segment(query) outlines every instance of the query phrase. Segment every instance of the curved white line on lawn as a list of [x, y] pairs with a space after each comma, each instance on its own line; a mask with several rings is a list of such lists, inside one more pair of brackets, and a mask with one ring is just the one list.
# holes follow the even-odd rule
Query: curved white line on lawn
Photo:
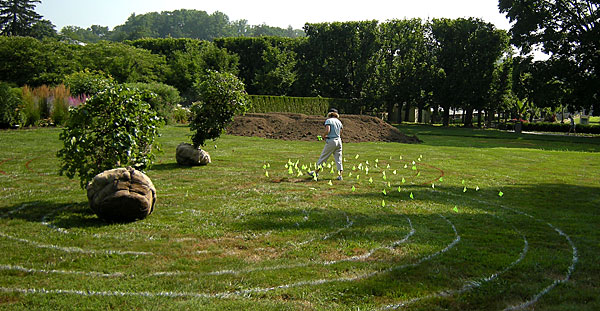
[[[541, 223], [545, 224], [551, 228], [566, 239], [572, 250], [572, 258], [571, 263], [564, 278], [562, 279], [555, 279], [552, 284], [546, 287], [541, 291], [535, 295], [529, 300], [519, 305], [511, 306], [508, 307], [503, 310], [517, 310], [526, 308], [536, 303], [542, 297], [560, 284], [565, 283], [569, 280], [575, 270], [576, 265], [578, 261], [578, 251], [570, 236], [566, 234], [560, 229], [549, 223], [535, 217], [525, 212], [509, 207], [500, 204], [499, 207], [517, 214], [525, 216]], [[493, 205], [489, 202], [488, 202], [474, 198], [466, 198], [486, 205]], [[434, 191], [448, 194], [454, 196], [459, 196], [453, 193], [440, 191]]]
[[[489, 276], [466, 282], [460, 289], [440, 291], [430, 295], [419, 297], [393, 304], [388, 305], [378, 309], [381, 310], [389, 310], [398, 309], [426, 299], [452, 296], [457, 294], [461, 294], [482, 286], [483, 284], [494, 280], [503, 274], [510, 270], [524, 259], [528, 251], [529, 247], [528, 241], [525, 235], [523, 235], [514, 225], [510, 224], [514, 230], [522, 236], [523, 240], [523, 248], [517, 259], [500, 271], [492, 274]], [[488, 215], [499, 218], [501, 217], [491, 214]]]
[[237, 296], [245, 297], [254, 293], [263, 293], [279, 289], [283, 289], [304, 286], [311, 286], [336, 282], [346, 282], [357, 281], [369, 278], [386, 273], [410, 267], [414, 267], [419, 265], [424, 262], [443, 254], [454, 247], [461, 239], [455, 226], [452, 222], [442, 215], [438, 215], [450, 224], [455, 234], [455, 239], [443, 249], [420, 259], [414, 263], [391, 267], [387, 269], [364, 274], [352, 277], [347, 277], [328, 279], [322, 279], [310, 281], [305, 281], [264, 288], [256, 288], [231, 292], [211, 293], [173, 292], [134, 292], [112, 291], [92, 291], [56, 289], [52, 290], [45, 289], [21, 288], [12, 288], [0, 287], [0, 291], [12, 293], [33, 294], [70, 294], [84, 296], [131, 296], [154, 297], [171, 297], [175, 298], [180, 297], [205, 298], [227, 298]]
[[58, 250], [70, 253], [95, 254], [106, 254], [113, 255], [111, 254], [122, 255], [154, 255], [150, 252], [121, 251], [117, 250], [102, 250], [84, 249], [77, 247], [64, 247], [51, 244], [46, 244], [28, 240], [16, 237], [0, 232], [0, 237], [23, 243], [29, 244], [39, 248], [44, 248]]

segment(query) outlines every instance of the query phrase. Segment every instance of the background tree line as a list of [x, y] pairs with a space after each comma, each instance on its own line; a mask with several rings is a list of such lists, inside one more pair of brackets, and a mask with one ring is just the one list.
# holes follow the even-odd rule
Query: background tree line
[[[120, 39], [132, 38], [121, 43], [102, 41], [81, 46], [58, 40], [46, 39], [41, 41], [22, 37], [1, 37], [0, 48], [0, 80], [22, 85], [59, 84], [64, 76], [86, 69], [104, 72], [119, 82], [159, 82], [175, 87], [188, 103], [194, 100], [193, 85], [203, 78], [208, 69], [237, 74], [245, 84], [249, 94], [304, 96], [318, 96], [345, 99], [350, 103], [344, 109], [346, 113], [381, 112], [391, 113], [397, 108], [431, 109], [444, 124], [448, 124], [450, 111], [460, 109], [465, 113], [464, 122], [466, 126], [492, 120], [496, 113], [510, 111], [512, 117], [538, 117], [544, 112], [551, 114], [559, 108], [573, 110], [592, 109], [598, 114], [598, 40], [592, 36], [597, 33], [597, 4], [571, 8], [580, 12], [579, 16], [588, 16], [582, 24], [564, 17], [563, 25], [574, 24], [572, 32], [557, 38], [556, 23], [535, 25], [532, 21], [544, 20], [520, 5], [522, 1], [500, 1], [500, 8], [517, 22], [509, 33], [479, 19], [394, 20], [380, 23], [375, 21], [305, 24], [305, 37], [288, 38], [280, 36], [244, 37], [221, 37], [212, 25], [231, 25], [225, 15], [219, 12], [209, 15], [202, 11], [184, 10], [131, 16], [121, 28], [128, 34]], [[515, 56], [510, 42], [526, 50], [539, 43], [553, 56], [547, 61], [535, 61], [529, 57]], [[158, 36], [190, 36], [191, 31], [209, 37], [213, 40], [135, 38]], [[101, 37], [113, 36], [100, 27], [91, 26]], [[555, 34], [546, 38], [533, 35], [541, 29]], [[560, 9], [552, 6], [546, 14], [559, 15]], [[199, 15], [217, 22], [204, 24]], [[532, 5], [542, 6], [533, 0], [526, 0]], [[583, 5], [585, 1], [574, 1]]]

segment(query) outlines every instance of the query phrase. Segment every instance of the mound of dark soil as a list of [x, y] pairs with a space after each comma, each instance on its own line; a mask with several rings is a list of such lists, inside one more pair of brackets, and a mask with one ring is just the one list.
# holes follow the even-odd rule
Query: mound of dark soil
[[[251, 113], [244, 116], [236, 116], [234, 121], [227, 127], [227, 134], [242, 136], [260, 137], [273, 139], [292, 140], [313, 141], [317, 140], [317, 135], [323, 135], [325, 129], [324, 125], [325, 117], [321, 116], [310, 116], [302, 114], [278, 113], [270, 113], [266, 114], [258, 113]], [[417, 143], [421, 142], [416, 136], [410, 137], [405, 135], [396, 128], [375, 117], [360, 115], [343, 115], [339, 117], [343, 125], [342, 138], [343, 142], [384, 142]]]

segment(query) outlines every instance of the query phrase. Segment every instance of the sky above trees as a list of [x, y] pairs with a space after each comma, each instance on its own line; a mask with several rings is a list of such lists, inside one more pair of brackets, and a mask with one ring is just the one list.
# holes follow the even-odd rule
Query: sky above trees
[[508, 19], [498, 11], [498, 0], [423, 0], [419, 1], [405, 0], [390, 1], [386, 0], [357, 1], [353, 0], [307, 0], [291, 2], [276, 0], [261, 0], [249, 1], [231, 0], [209, 1], [185, 0], [130, 0], [126, 1], [120, 0], [87, 1], [75, 0], [44, 0], [37, 7], [36, 11], [54, 24], [58, 30], [69, 25], [86, 28], [92, 25], [100, 25], [112, 28], [125, 22], [132, 13], [141, 14], [150, 12], [171, 11], [181, 9], [193, 9], [206, 11], [210, 13], [217, 11], [224, 13], [232, 20], [246, 19], [250, 25], [264, 24], [285, 28], [291, 26], [296, 29], [301, 29], [305, 23], [369, 20], [375, 19], [381, 21], [392, 19], [417, 18], [446, 18], [475, 17], [494, 24], [496, 27], [507, 30], [510, 26]]

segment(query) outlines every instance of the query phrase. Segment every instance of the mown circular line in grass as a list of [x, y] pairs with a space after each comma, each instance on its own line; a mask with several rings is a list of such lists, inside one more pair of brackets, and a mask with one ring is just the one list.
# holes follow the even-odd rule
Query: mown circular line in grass
[[[548, 226], [561, 236], [564, 237], [571, 248], [572, 252], [572, 258], [570, 266], [567, 269], [567, 273], [563, 279], [556, 279], [548, 286], [533, 296], [530, 300], [526, 301], [521, 304], [507, 307], [503, 310], [517, 310], [526, 308], [536, 303], [542, 297], [553, 289], [558, 285], [568, 281], [575, 270], [575, 267], [578, 261], [578, 251], [575, 245], [572, 241], [570, 237], [561, 230], [550, 223], [546, 222], [527, 213], [501, 204], [495, 204], [478, 199], [467, 197], [470, 200], [481, 203], [487, 206], [495, 205], [505, 210], [507, 210], [519, 215], [525, 216]], [[453, 196], [459, 196], [454, 193], [428, 189], [431, 191], [447, 194]]]
[[[15, 158], [10, 158], [8, 159], [7, 159], [0, 161], [0, 167], [5, 163], [14, 159]], [[6, 172], [2, 170], [0, 170], [0, 174], [8, 176], [9, 174]]]
[[428, 299], [447, 297], [467, 292], [476, 288], [480, 287], [485, 283], [495, 280], [501, 275], [509, 271], [524, 259], [529, 249], [529, 244], [525, 235], [513, 225], [508, 223], [508, 222], [499, 216], [487, 213], [491, 216], [499, 218], [511, 226], [523, 239], [523, 247], [517, 259], [501, 270], [486, 277], [482, 277], [469, 281], [464, 282], [464, 285], [459, 289], [453, 289], [443, 290], [426, 296], [418, 297], [408, 300], [392, 304], [379, 308], [379, 310], [392, 310], [397, 309]]
[[421, 258], [414, 263], [396, 266], [385, 269], [351, 277], [343, 277], [339, 278], [304, 281], [270, 287], [261, 287], [244, 290], [215, 293], [168, 292], [134, 292], [112, 291], [104, 291], [53, 289], [49, 290], [44, 288], [39, 289], [31, 288], [12, 288], [0, 287], [0, 291], [6, 292], [28, 294], [71, 294], [83, 296], [131, 296], [154, 297], [168, 297], [217, 298], [246, 297], [254, 293], [264, 293], [276, 290], [304, 286], [313, 286], [337, 282], [350, 282], [357, 281], [398, 270], [417, 266], [442, 254], [453, 248], [461, 239], [455, 226], [449, 219], [439, 214], [452, 228], [455, 235], [455, 239], [443, 249], [427, 256]]

